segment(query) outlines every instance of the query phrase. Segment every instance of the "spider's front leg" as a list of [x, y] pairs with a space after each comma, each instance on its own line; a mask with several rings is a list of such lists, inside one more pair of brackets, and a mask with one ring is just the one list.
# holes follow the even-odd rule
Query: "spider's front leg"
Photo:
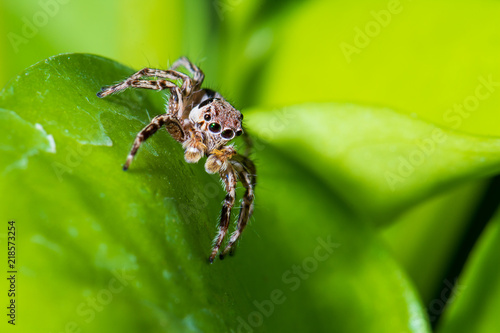
[[[177, 87], [177, 85], [170, 81], [183, 80], [182, 90], [186, 95], [190, 94], [192, 90], [192, 81], [190, 77], [185, 74], [172, 70], [165, 70], [144, 68], [118, 84], [102, 88], [97, 94], [98, 97], [103, 98], [107, 96], [124, 90], [130, 87], [137, 88], [142, 88], [156, 90], [162, 90]], [[147, 77], [163, 78], [163, 80], [146, 80]]]
[[224, 200], [223, 206], [221, 212], [218, 234], [214, 240], [214, 242], [211, 254], [209, 258], [210, 264], [215, 259], [227, 232], [230, 220], [232, 207], [234, 206], [236, 192], [237, 176], [235, 171], [230, 164], [226, 169], [220, 172], [223, 181], [225, 185], [225, 189], [227, 194]]
[[123, 167], [123, 170], [127, 170], [129, 167], [141, 144], [160, 129], [164, 125], [173, 138], [180, 142], [185, 141], [185, 134], [177, 116], [182, 114], [183, 108], [183, 102], [182, 93], [179, 87], [170, 81], [162, 80], [137, 80], [134, 78], [148, 74], [153, 74], [146, 69], [136, 73], [126, 80], [116, 85], [107, 87], [103, 87], [97, 96], [101, 98], [130, 87], [134, 87], [159, 90], [169, 89], [171, 93], [168, 105], [168, 109], [166, 114], [157, 116], [152, 119], [150, 123], [138, 133], [135, 139], [131, 150]]
[[123, 170], [127, 171], [129, 167], [141, 144], [145, 141], [164, 125], [168, 128], [178, 128], [182, 136], [182, 130], [180, 125], [177, 119], [168, 114], [165, 114], [154, 117], [151, 122], [144, 128], [138, 133], [135, 139], [131, 150], [123, 167]]

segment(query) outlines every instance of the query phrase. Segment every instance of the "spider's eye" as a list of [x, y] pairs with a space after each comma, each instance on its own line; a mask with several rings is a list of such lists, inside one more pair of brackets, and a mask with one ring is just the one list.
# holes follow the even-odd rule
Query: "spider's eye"
[[235, 134], [236, 136], [240, 136], [243, 132], [242, 130], [237, 130]]
[[210, 121], [211, 119], [211, 115], [209, 114], [205, 114], [204, 117], [205, 121]]
[[229, 129], [225, 129], [227, 130], [222, 131], [221, 136], [222, 137], [225, 139], [232, 139], [234, 137], [234, 133], [233, 130]]
[[221, 128], [220, 124], [216, 123], [211, 123], [209, 126], [209, 130], [214, 133], [216, 133], [220, 132]]

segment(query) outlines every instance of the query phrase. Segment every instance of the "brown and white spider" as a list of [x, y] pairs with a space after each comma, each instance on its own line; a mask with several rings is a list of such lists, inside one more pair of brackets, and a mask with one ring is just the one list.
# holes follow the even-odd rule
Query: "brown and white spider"
[[[150, 123], [138, 133], [123, 168], [128, 169], [140, 145], [164, 125], [173, 138], [182, 144], [185, 151], [184, 156], [187, 163], [197, 163], [204, 155], [208, 157], [205, 164], [205, 171], [212, 174], [219, 172], [227, 193], [222, 208], [218, 233], [214, 240], [212, 251], [208, 260], [212, 263], [219, 251], [228, 229], [231, 215], [231, 210], [235, 203], [236, 187], [238, 179], [246, 190], [242, 199], [241, 206], [236, 228], [224, 250], [220, 255], [221, 260], [228, 253], [233, 254], [235, 244], [239, 238], [253, 212], [254, 198], [254, 189], [256, 182], [256, 171], [254, 163], [248, 158], [248, 151], [251, 146], [251, 141], [242, 128], [243, 115], [237, 110], [218, 93], [209, 89], [200, 89], [204, 78], [204, 73], [186, 58], [182, 56], [167, 70], [144, 68], [118, 84], [102, 88], [97, 96], [102, 98], [130, 87], [158, 90], [169, 89], [170, 95], [166, 109], [166, 113], [153, 118]], [[247, 145], [247, 151], [244, 155], [239, 154], [229, 142], [235, 137], [243, 134]], [[176, 70], [180, 67], [184, 67], [192, 77]], [[181, 81], [183, 85], [179, 86], [175, 83]]]

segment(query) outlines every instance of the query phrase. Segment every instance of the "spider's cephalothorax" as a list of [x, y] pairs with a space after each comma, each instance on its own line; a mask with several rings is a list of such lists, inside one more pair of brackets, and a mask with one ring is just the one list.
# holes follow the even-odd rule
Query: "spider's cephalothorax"
[[[256, 182], [256, 173], [254, 164], [248, 157], [248, 150], [244, 155], [239, 153], [228, 143], [236, 136], [243, 135], [248, 147], [252, 146], [250, 140], [242, 128], [243, 115], [229, 103], [218, 93], [209, 89], [200, 89], [204, 78], [203, 72], [186, 58], [181, 56], [168, 70], [163, 70], [146, 68], [134, 74], [124, 81], [112, 86], [102, 88], [97, 96], [102, 98], [130, 87], [158, 90], [168, 89], [171, 93], [167, 106], [166, 113], [155, 117], [143, 130], [138, 133], [123, 168], [127, 170], [141, 144], [164, 125], [172, 137], [183, 145], [185, 160], [190, 163], [197, 163], [202, 157], [207, 156], [205, 168], [208, 173], [219, 173], [224, 183], [227, 194], [224, 200], [220, 218], [219, 229], [209, 259], [212, 263], [219, 251], [228, 229], [231, 215], [231, 210], [235, 202], [236, 186], [238, 179], [246, 190], [241, 202], [241, 207], [236, 230], [231, 236], [227, 245], [220, 255], [221, 260], [227, 253], [233, 253], [235, 245], [253, 212], [254, 190]], [[193, 77], [191, 77], [175, 69], [183, 66]], [[182, 82], [181, 86], [176, 85], [178, 81]]]

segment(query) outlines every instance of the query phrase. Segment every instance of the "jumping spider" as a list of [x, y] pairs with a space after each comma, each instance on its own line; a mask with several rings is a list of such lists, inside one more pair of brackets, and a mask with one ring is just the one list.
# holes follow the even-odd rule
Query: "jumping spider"
[[[123, 168], [128, 169], [141, 144], [163, 126], [175, 140], [181, 143], [185, 150], [184, 157], [188, 163], [197, 163], [204, 155], [208, 157], [205, 164], [206, 172], [212, 174], [218, 172], [224, 184], [227, 194], [223, 203], [217, 235], [214, 240], [213, 246], [209, 261], [213, 262], [219, 251], [228, 229], [231, 215], [231, 210], [235, 202], [236, 187], [238, 179], [246, 190], [242, 200], [236, 230], [231, 236], [227, 245], [220, 255], [221, 260], [227, 253], [232, 254], [236, 243], [245, 227], [253, 211], [254, 201], [254, 189], [256, 182], [256, 171], [254, 163], [248, 158], [248, 151], [251, 146], [250, 138], [243, 132], [242, 123], [243, 115], [237, 110], [218, 93], [209, 89], [200, 89], [204, 78], [204, 73], [186, 58], [181, 57], [167, 70], [144, 68], [118, 84], [102, 88], [96, 96], [103, 98], [131, 87], [158, 90], [170, 89], [170, 96], [166, 109], [166, 113], [153, 118], [150, 123], [138, 133]], [[240, 154], [229, 143], [234, 137], [242, 135], [247, 144], [247, 151], [244, 155]], [[183, 66], [193, 77], [191, 77], [175, 69]], [[180, 87], [175, 82], [183, 82]]]

